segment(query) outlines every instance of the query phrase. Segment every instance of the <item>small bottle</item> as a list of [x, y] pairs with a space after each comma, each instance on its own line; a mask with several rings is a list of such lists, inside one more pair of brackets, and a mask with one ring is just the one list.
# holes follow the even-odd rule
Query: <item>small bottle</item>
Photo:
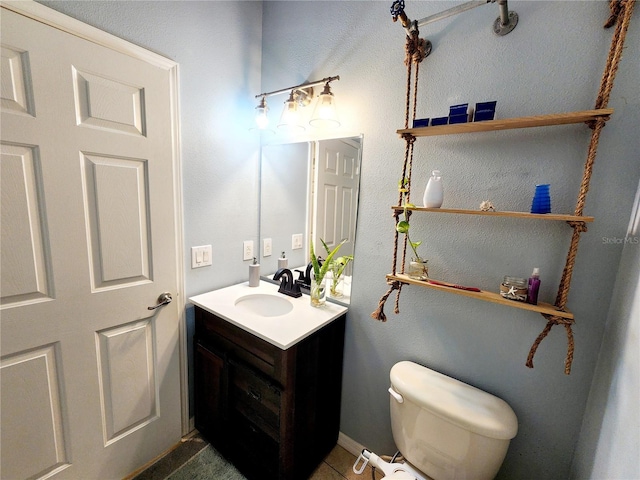
[[443, 202], [443, 191], [442, 178], [439, 170], [433, 170], [432, 175], [428, 181], [423, 198], [423, 203], [426, 208], [440, 208]]
[[288, 260], [285, 256], [285, 252], [283, 251], [281, 256], [282, 257], [278, 258], [278, 269], [287, 268], [288, 268]]
[[539, 273], [539, 268], [534, 268], [531, 276], [528, 280], [527, 303], [537, 305], [538, 301], [538, 296], [540, 284]]
[[258, 287], [260, 283], [260, 266], [257, 262], [256, 257], [253, 257], [253, 263], [249, 267], [249, 287]]

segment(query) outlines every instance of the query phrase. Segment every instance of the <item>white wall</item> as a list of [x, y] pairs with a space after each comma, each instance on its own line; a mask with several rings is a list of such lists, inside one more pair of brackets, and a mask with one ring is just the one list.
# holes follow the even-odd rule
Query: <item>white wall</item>
[[[388, 14], [390, 2], [264, 2], [262, 79], [264, 91], [337, 73], [342, 78], [332, 86], [341, 110], [343, 129], [365, 133], [351, 308], [348, 315], [341, 431], [379, 454], [395, 451], [390, 431], [387, 390], [389, 369], [397, 360], [413, 360], [499, 395], [512, 405], [519, 419], [519, 433], [512, 443], [499, 477], [503, 479], [568, 479], [623, 246], [602, 243], [602, 237], [624, 236], [640, 171], [637, 154], [640, 150], [638, 89], [640, 14], [636, 11], [610, 105], [617, 111], [604, 130], [585, 213], [596, 217], [580, 244], [568, 306], [575, 314], [575, 354], [571, 376], [563, 373], [567, 339], [563, 329], [556, 326], [538, 349], [532, 370], [524, 366], [531, 345], [546, 323], [540, 315], [429, 290], [405, 287], [400, 298], [400, 315], [393, 315], [393, 297], [386, 303], [387, 323], [381, 323], [369, 318], [387, 287], [384, 275], [391, 270], [393, 223], [389, 207], [395, 204], [405, 145], [394, 132], [403, 126], [405, 88], [404, 33]], [[593, 108], [612, 33], [601, 28], [609, 13], [607, 2], [515, 1], [508, 5], [520, 15], [519, 26], [506, 37], [494, 37], [490, 26], [499, 13], [496, 5], [484, 6], [424, 28], [421, 33], [434, 43], [434, 51], [421, 67], [418, 116], [444, 116], [450, 104], [497, 99], [499, 115], [504, 118]], [[491, 199], [499, 210], [528, 210], [535, 183], [550, 182], [554, 212], [572, 212], [591, 131], [582, 125], [485, 134], [418, 139], [414, 163], [414, 202], [419, 200], [431, 169], [440, 168], [445, 178], [445, 207], [477, 208], [482, 200]], [[572, 231], [563, 223], [538, 225], [525, 220], [488, 219], [465, 216], [413, 216], [414, 240], [422, 239], [432, 276], [495, 291], [504, 274], [528, 276], [534, 266], [542, 268], [541, 299], [553, 302]], [[454, 5], [450, 2], [407, 2], [407, 15], [420, 19]]]
[[629, 479], [640, 478], [640, 413], [638, 406], [640, 395], [640, 230], [636, 230], [623, 237], [609, 238], [602, 241], [623, 242], [624, 246], [613, 295], [605, 333], [598, 362], [593, 380], [574, 461], [572, 477], [576, 479]]

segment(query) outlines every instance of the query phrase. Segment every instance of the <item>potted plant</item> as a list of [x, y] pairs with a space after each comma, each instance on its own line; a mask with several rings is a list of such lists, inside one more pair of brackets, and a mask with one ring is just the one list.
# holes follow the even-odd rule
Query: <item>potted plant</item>
[[398, 183], [398, 189], [402, 196], [402, 201], [404, 220], [399, 221], [396, 226], [396, 232], [407, 235], [407, 241], [413, 250], [414, 256], [411, 260], [407, 274], [411, 278], [419, 280], [428, 280], [428, 273], [427, 260], [423, 258], [418, 254], [417, 249], [421, 244], [421, 241], [413, 242], [409, 236], [410, 223], [408, 222], [409, 217], [407, 209], [415, 206], [407, 201], [409, 179], [403, 178]]
[[310, 301], [312, 306], [316, 307], [320, 307], [324, 305], [326, 301], [326, 294], [325, 277], [334, 257], [346, 240], [342, 240], [333, 250], [329, 249], [324, 240], [320, 239], [328, 255], [324, 262], [320, 266], [320, 264], [314, 250], [313, 241], [310, 242], [310, 254], [314, 277], [311, 279], [310, 294]]
[[353, 259], [353, 255], [346, 255], [337, 258], [331, 262], [330, 268], [332, 273], [331, 283], [329, 291], [329, 296], [336, 298], [340, 298], [343, 296], [342, 283], [341, 284], [342, 275], [346, 267]]

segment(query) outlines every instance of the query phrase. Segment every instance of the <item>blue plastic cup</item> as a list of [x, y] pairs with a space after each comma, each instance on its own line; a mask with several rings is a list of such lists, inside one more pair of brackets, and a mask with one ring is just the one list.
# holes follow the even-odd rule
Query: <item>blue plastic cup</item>
[[550, 184], [540, 184], [536, 186], [531, 208], [531, 213], [536, 214], [545, 214], [551, 212]]

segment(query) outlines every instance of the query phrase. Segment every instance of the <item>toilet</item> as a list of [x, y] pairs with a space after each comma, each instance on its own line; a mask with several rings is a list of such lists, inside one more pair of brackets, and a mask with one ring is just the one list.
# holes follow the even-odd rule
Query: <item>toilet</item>
[[515, 413], [505, 401], [491, 394], [408, 360], [394, 364], [390, 372], [390, 409], [393, 438], [404, 461], [385, 461], [374, 453], [364, 450], [354, 465], [354, 471], [360, 474], [368, 463], [382, 471], [386, 480], [490, 480], [495, 477], [505, 457], [510, 441], [516, 435], [518, 426]]

